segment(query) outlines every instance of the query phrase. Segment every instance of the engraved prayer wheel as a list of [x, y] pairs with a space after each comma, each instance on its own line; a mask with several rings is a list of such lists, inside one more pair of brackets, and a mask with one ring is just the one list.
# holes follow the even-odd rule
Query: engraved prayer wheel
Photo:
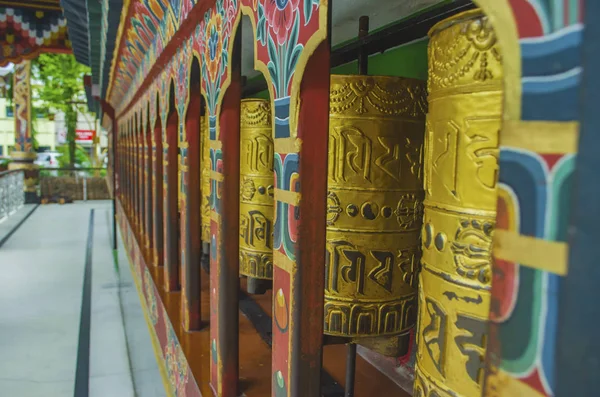
[[205, 116], [201, 116], [200, 126], [201, 142], [201, 222], [202, 226], [201, 233], [201, 238], [203, 242], [208, 243], [210, 242], [210, 226], [211, 222], [210, 215], [210, 203], [211, 185], [210, 181], [211, 175], [211, 165], [210, 152], [208, 120]]
[[492, 235], [495, 223], [498, 170], [498, 135], [501, 123], [502, 101], [502, 57], [491, 22], [478, 10], [460, 14], [435, 25], [430, 32], [429, 57], [429, 108], [425, 148], [425, 208], [422, 238], [423, 245], [422, 268], [419, 278], [419, 315], [415, 396], [480, 396], [481, 392], [490, 302]]
[[396, 77], [350, 76], [331, 75], [326, 248], [325, 310], [324, 333], [330, 336], [347, 338], [387, 355], [396, 356], [403, 354], [408, 348], [410, 331], [416, 323], [417, 309], [417, 276], [420, 253], [420, 232], [423, 212], [422, 159], [425, 126], [426, 96], [425, 82]]
[[274, 155], [274, 144], [272, 136], [271, 107], [269, 101], [258, 99], [244, 99], [241, 104], [241, 114], [240, 137], [241, 143], [240, 178], [240, 275], [248, 276], [248, 293], [264, 293], [266, 287], [265, 283], [258, 280], [273, 280], [273, 227], [274, 205], [273, 193], [274, 187], [273, 161]]

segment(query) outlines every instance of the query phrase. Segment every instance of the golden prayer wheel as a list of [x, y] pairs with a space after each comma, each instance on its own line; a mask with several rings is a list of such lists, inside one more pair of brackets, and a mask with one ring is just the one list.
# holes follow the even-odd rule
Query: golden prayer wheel
[[420, 253], [420, 233], [423, 212], [422, 161], [426, 105], [426, 87], [423, 81], [395, 77], [347, 76], [331, 75], [326, 246], [325, 315], [324, 333], [331, 336], [347, 338], [387, 355], [398, 356], [407, 351], [410, 331], [416, 323], [417, 307], [417, 275]]
[[209, 130], [207, 122], [208, 119], [204, 116], [201, 116], [200, 122], [201, 152], [201, 222], [202, 226], [201, 233], [201, 238], [203, 242], [208, 243], [210, 242], [210, 226], [211, 222], [210, 215], [211, 173], [210, 145], [209, 138]]
[[274, 176], [273, 172], [274, 144], [272, 136], [271, 107], [269, 101], [258, 99], [246, 99], [241, 102], [240, 131], [241, 148], [240, 171], [240, 274], [248, 277], [248, 292], [253, 293], [265, 293], [265, 283], [258, 280], [273, 280], [273, 258]]
[[495, 222], [498, 170], [498, 135], [501, 123], [502, 101], [502, 61], [500, 49], [490, 22], [479, 10], [459, 14], [435, 25], [430, 32], [429, 57], [429, 108], [425, 149], [425, 210], [422, 236], [423, 246], [422, 268], [420, 277], [415, 396], [480, 396], [481, 392], [490, 300], [492, 236]]

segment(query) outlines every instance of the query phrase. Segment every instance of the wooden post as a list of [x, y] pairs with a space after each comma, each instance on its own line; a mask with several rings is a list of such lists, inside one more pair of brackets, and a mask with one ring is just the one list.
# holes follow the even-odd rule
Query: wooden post
[[149, 111], [145, 111], [145, 117], [147, 117], [146, 126], [144, 130], [144, 138], [146, 146], [144, 168], [146, 173], [145, 184], [145, 194], [146, 198], [145, 203], [145, 247], [147, 264], [150, 265], [154, 263], [154, 233], [153, 206], [154, 202], [153, 193], [153, 183], [154, 177], [153, 160], [154, 156], [153, 139], [152, 140], [154, 126], [150, 123], [149, 116]]
[[163, 161], [165, 177], [164, 180], [164, 236], [163, 234], [165, 259], [164, 258], [165, 290], [168, 292], [178, 291], [180, 287], [179, 248], [178, 243], [178, 165], [177, 158], [178, 116], [176, 111], [173, 107], [167, 119], [166, 136]]
[[[163, 154], [162, 123], [159, 117], [152, 127], [153, 138], [152, 147], [153, 155], [152, 159], [153, 175], [153, 188], [154, 198], [153, 196], [154, 231], [153, 235], [154, 239], [154, 266], [162, 266], [164, 263], [164, 252], [163, 229], [164, 225], [163, 218], [163, 204], [164, 196], [163, 173]], [[150, 106], [158, 106], [158, 103], [153, 102]]]
[[221, 144], [222, 160], [217, 160], [213, 166], [213, 187], [216, 182], [216, 206], [211, 225], [211, 235], [214, 236], [211, 245], [211, 268], [210, 272], [211, 284], [211, 319], [211, 340], [216, 351], [211, 351], [216, 356], [211, 369], [211, 386], [218, 397], [236, 397], [238, 393], [239, 359], [238, 322], [239, 268], [239, 205], [240, 131], [241, 81], [241, 24], [237, 30], [229, 67], [231, 68], [231, 82], [222, 100], [219, 118], [219, 134], [215, 140], [211, 138], [211, 147]]
[[183, 199], [182, 236], [181, 241], [182, 247], [184, 279], [182, 286], [182, 309], [183, 327], [185, 331], [199, 330], [201, 322], [200, 281], [201, 232], [200, 215], [200, 165], [200, 125], [201, 103], [199, 86], [191, 87], [192, 91], [186, 115], [185, 135], [186, 149], [185, 157], [182, 154], [182, 167]]

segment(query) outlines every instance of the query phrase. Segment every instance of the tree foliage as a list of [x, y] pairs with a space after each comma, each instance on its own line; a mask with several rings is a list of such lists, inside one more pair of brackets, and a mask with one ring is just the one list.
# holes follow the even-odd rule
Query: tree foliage
[[65, 114], [65, 122], [67, 130], [67, 141], [69, 145], [69, 164], [73, 168], [76, 157], [75, 148], [76, 132], [78, 113], [86, 111], [85, 106], [86, 97], [83, 82], [84, 75], [89, 72], [89, 68], [77, 62], [72, 54], [42, 54], [32, 62], [32, 78], [41, 84], [33, 91], [34, 100], [39, 103], [42, 110], [47, 113], [55, 113], [59, 110]]

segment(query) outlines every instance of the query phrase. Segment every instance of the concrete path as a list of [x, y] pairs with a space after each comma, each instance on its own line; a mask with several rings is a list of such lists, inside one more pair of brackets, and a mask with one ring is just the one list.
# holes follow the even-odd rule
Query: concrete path
[[22, 222], [26, 219], [29, 215], [37, 206], [36, 204], [26, 204], [15, 212], [15, 213], [0, 221], [0, 247], [10, 238], [12, 231]]
[[[128, 344], [124, 322], [120, 290], [123, 285], [113, 259], [113, 252], [110, 246], [110, 201], [97, 201], [62, 205], [43, 205], [37, 209], [0, 249], [0, 366], [0, 396], [55, 397], [73, 396], [74, 389], [82, 296], [83, 279], [90, 212], [94, 207], [95, 215], [92, 260], [92, 274], [89, 396], [132, 397], [161, 396], [160, 391], [155, 393], [155, 382], [161, 383], [158, 369], [144, 363], [142, 370], [156, 380], [143, 387], [134, 387], [132, 362], [129, 357]], [[142, 340], [136, 348], [136, 357], [148, 358], [152, 348], [139, 304], [127, 298], [128, 311], [133, 320], [129, 322], [129, 334], [136, 335]], [[125, 261], [122, 271], [129, 270]], [[136, 394], [136, 389], [148, 391]]]

